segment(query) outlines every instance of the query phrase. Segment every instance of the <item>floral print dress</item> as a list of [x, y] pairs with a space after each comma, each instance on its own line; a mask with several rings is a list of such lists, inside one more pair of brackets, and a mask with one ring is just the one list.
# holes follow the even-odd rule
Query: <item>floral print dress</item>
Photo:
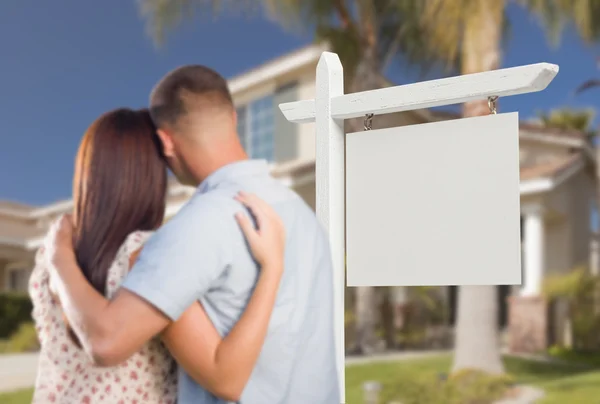
[[[80, 403], [139, 404], [143, 403], [174, 404], [176, 400], [177, 386], [176, 364], [160, 340], [156, 338], [146, 344], [142, 349], [120, 365], [113, 367], [98, 367], [93, 364], [82, 349], [77, 346], [69, 336], [68, 331], [62, 316], [62, 309], [53, 299], [50, 290], [47, 262], [43, 247], [37, 252], [35, 266], [29, 282], [29, 293], [33, 302], [33, 317], [40, 342], [41, 348], [33, 403], [52, 403], [69, 404]], [[133, 232], [121, 246], [109, 272], [107, 282], [107, 297], [111, 299], [129, 270], [129, 261], [132, 254], [139, 249], [151, 234], [150, 232]]]

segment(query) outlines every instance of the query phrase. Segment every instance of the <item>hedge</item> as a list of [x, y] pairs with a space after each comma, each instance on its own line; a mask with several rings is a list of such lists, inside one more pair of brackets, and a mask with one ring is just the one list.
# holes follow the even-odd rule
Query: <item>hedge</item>
[[23, 293], [0, 293], [0, 339], [8, 338], [19, 329], [19, 326], [24, 323], [33, 321], [31, 316], [33, 307], [30, 299], [28, 295]]

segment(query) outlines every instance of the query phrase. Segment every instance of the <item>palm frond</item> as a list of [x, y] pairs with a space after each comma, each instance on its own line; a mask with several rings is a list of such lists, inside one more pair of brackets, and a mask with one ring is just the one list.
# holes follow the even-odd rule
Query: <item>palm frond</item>
[[546, 127], [564, 130], [576, 130], [584, 133], [590, 136], [592, 135], [592, 126], [595, 115], [595, 111], [593, 108], [583, 109], [559, 108], [546, 112], [538, 111], [537, 115], [542, 125]]
[[546, 31], [548, 40], [551, 45], [556, 47], [560, 45], [560, 41], [567, 19], [560, 1], [552, 0], [518, 0], [517, 3], [523, 7], [535, 17], [536, 17]]
[[196, 17], [216, 16], [225, 10], [229, 12], [244, 11], [245, 14], [253, 13], [260, 9], [261, 4], [260, 0], [232, 0], [228, 1], [218, 0], [137, 0], [138, 8], [142, 18], [146, 20], [146, 28], [147, 32], [157, 46], [163, 45], [168, 32], [178, 26], [186, 20], [191, 20]]
[[550, 44], [557, 47], [560, 43], [560, 39], [565, 28], [568, 24], [572, 24], [577, 30], [581, 38], [588, 42], [594, 41], [600, 37], [600, 2], [597, 0], [517, 0], [518, 3], [534, 15], [537, 16], [545, 29]]
[[336, 22], [334, 21], [335, 9], [337, 5], [341, 4], [345, 5], [345, 0], [314, 0], [308, 1], [304, 0], [263, 0], [262, 2], [266, 13], [269, 18], [287, 28], [296, 31], [303, 31], [317, 27], [330, 26], [337, 26]]
[[586, 81], [577, 87], [574, 92], [577, 95], [588, 90], [598, 87], [600, 87], [600, 79], [591, 79]]

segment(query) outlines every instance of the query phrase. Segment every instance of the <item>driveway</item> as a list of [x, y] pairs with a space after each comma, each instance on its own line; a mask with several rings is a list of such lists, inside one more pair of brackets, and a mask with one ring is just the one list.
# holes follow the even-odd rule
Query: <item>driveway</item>
[[0, 355], [0, 392], [12, 391], [32, 387], [35, 382], [38, 358], [38, 353], [29, 353], [27, 354], [20, 354]]

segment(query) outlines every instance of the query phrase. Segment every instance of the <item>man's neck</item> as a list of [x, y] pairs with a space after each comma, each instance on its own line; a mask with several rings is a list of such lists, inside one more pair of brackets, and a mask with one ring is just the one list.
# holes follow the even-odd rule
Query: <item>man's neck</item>
[[248, 160], [248, 156], [240, 146], [239, 148], [233, 148], [230, 150], [224, 151], [220, 154], [212, 153], [212, 156], [206, 158], [201, 160], [202, 162], [198, 168], [192, 174], [197, 185], [201, 184], [203, 181], [215, 172], [224, 167], [238, 162]]

